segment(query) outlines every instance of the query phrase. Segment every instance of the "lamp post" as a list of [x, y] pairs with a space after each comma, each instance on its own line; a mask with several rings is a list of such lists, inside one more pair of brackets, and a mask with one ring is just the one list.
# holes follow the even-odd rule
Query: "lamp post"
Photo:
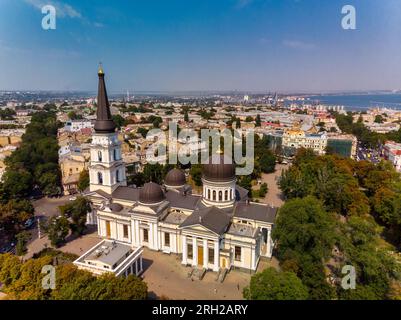
[[38, 228], [38, 238], [41, 239], [41, 230], [40, 223], [40, 219], [38, 216], [37, 220]]

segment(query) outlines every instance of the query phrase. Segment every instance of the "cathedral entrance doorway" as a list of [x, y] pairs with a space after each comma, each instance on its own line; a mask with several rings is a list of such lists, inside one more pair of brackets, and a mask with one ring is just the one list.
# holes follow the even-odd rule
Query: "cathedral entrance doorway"
[[198, 246], [198, 265], [204, 266], [203, 265], [203, 246]]
[[111, 237], [111, 232], [110, 221], [106, 221], [106, 237]]

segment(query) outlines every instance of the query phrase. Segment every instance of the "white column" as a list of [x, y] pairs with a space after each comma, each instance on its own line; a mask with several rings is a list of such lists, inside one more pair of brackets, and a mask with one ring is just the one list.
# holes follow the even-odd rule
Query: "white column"
[[197, 238], [195, 237], [193, 237], [193, 259], [192, 264], [193, 266], [197, 266], [197, 260], [198, 256], [197, 258], [198, 253], [197, 248]]
[[213, 271], [218, 271], [220, 267], [219, 264], [219, 240], [218, 240], [214, 242], [214, 266]]
[[98, 235], [101, 237], [103, 237], [103, 220], [101, 220], [98, 216], [97, 220], [98, 218]]
[[149, 225], [149, 248], [154, 249], [155, 246], [154, 241], [154, 230], [153, 225], [151, 222]]
[[136, 260], [135, 263], [135, 274], [137, 277], [138, 273], [138, 260]]
[[186, 265], [187, 263], [187, 239], [186, 235], [183, 235], [182, 238], [182, 264]]
[[251, 257], [252, 269], [253, 271], [256, 267], [256, 245], [255, 248], [252, 248], [251, 246]]
[[208, 269], [208, 246], [207, 239], [203, 239], [203, 264], [204, 268]]
[[162, 248], [161, 241], [161, 232], [159, 232], [157, 223], [154, 224], [154, 225], [156, 237], [156, 245], [155, 249], [158, 250]]
[[138, 241], [137, 243], [136, 235], [135, 220], [131, 220], [131, 242], [134, 246], [138, 246]]
[[269, 228], [267, 229], [267, 233], [266, 250], [266, 256], [270, 257], [271, 255], [271, 229]]
[[138, 220], [134, 220], [135, 222], [135, 232], [136, 244], [137, 246], [141, 246], [140, 230], [139, 226], [139, 222]]
[[140, 271], [138, 272], [142, 272], [143, 270], [143, 260], [141, 255], [140, 258]]

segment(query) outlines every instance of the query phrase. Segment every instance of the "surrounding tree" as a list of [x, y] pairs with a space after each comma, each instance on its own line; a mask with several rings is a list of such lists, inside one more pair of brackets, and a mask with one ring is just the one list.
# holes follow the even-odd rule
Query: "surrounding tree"
[[121, 127], [125, 125], [125, 119], [120, 115], [113, 115], [112, 118], [115, 124], [119, 131], [121, 128]]
[[26, 245], [28, 241], [30, 236], [28, 232], [27, 231], [23, 231], [16, 235], [17, 242], [16, 247], [16, 254], [19, 256], [21, 256], [25, 254], [26, 252]]
[[90, 202], [86, 198], [82, 197], [78, 197], [77, 199], [63, 206], [59, 207], [62, 216], [70, 217], [72, 221], [70, 228], [73, 234], [81, 235], [85, 232], [86, 228], [87, 217], [87, 213], [91, 211]]
[[84, 170], [80, 173], [78, 183], [78, 190], [82, 192], [89, 187], [90, 183], [89, 172], [88, 170]]
[[160, 184], [162, 184], [165, 176], [168, 172], [170, 170], [174, 167], [173, 166], [169, 164], [163, 165], [159, 163], [153, 164], [146, 163], [144, 167], [143, 172], [143, 177], [145, 182], [152, 182], [150, 181]]
[[280, 272], [270, 267], [252, 276], [249, 286], [244, 289], [243, 294], [244, 298], [248, 300], [306, 300], [308, 297], [308, 290], [299, 278], [292, 272]]
[[260, 167], [262, 172], [265, 173], [273, 173], [275, 170], [276, 161], [276, 157], [270, 150], [266, 150], [260, 158], [259, 161]]
[[291, 261], [291, 267], [288, 271], [296, 272], [308, 289], [310, 299], [329, 299], [333, 297], [332, 289], [325, 279], [323, 261], [329, 258], [333, 247], [335, 243], [335, 235], [336, 222], [333, 216], [325, 211], [322, 204], [315, 197], [307, 197], [303, 199], [295, 199], [287, 201], [280, 209], [272, 235], [273, 239], [277, 240], [277, 251], [278, 257], [281, 263]]
[[202, 169], [201, 165], [197, 164], [196, 165], [192, 165], [190, 171], [190, 175], [196, 186], [201, 186], [202, 184]]
[[57, 247], [64, 243], [66, 238], [69, 233], [70, 228], [70, 224], [66, 216], [60, 215], [62, 216], [54, 216], [50, 218], [46, 222], [42, 223], [42, 230], [47, 234], [52, 246]]
[[383, 123], [385, 119], [384, 119], [382, 115], [376, 115], [374, 121], [375, 123], [379, 123], [379, 124]]
[[68, 111], [68, 115], [67, 113], [69, 119], [72, 120], [78, 120], [83, 118], [81, 114], [78, 114], [74, 111], [70, 111], [69, 113]]
[[146, 138], [147, 134], [149, 130], [141, 127], [137, 129], [137, 133], [141, 134], [143, 138]]
[[20, 147], [5, 159], [6, 166], [6, 171], [3, 177], [3, 185], [0, 187], [3, 192], [1, 196], [3, 201], [11, 199], [24, 199], [38, 189], [44, 194], [52, 196], [61, 193], [61, 184], [60, 173], [58, 163], [58, 151], [57, 132], [60, 125], [54, 112], [38, 112], [32, 115], [30, 124], [26, 127], [26, 131], [22, 138]]
[[268, 192], [268, 187], [267, 183], [263, 183], [260, 188], [259, 193], [259, 197], [264, 198]]
[[[80, 270], [69, 261], [68, 255], [60, 254], [56, 251], [51, 252], [47, 251], [35, 258], [23, 262], [16, 256], [9, 254], [0, 255], [0, 282], [4, 284], [2, 289], [10, 299], [27, 300], [143, 300], [147, 298], [147, 285], [138, 277], [131, 275], [126, 278], [120, 277], [116, 277], [112, 274], [108, 274], [98, 277], [94, 276], [88, 271]], [[57, 260], [56, 268], [57, 280], [55, 290], [51, 290], [43, 289], [42, 284], [43, 275], [41, 271], [44, 265], [53, 265], [56, 256]]]
[[[395, 250], [391, 245], [400, 246], [400, 222], [401, 185], [400, 176], [394, 170], [389, 163], [383, 162], [376, 164], [363, 161], [358, 162], [332, 155], [318, 156], [307, 150], [300, 150], [289, 170], [283, 172], [279, 184], [286, 197], [291, 199], [280, 209], [273, 234], [277, 241], [277, 251], [283, 270], [296, 272], [308, 289], [310, 299], [318, 299], [335, 297], [341, 299], [387, 299], [391, 297], [393, 288], [397, 286], [400, 269], [390, 251]], [[353, 265], [356, 269], [356, 290], [343, 290], [340, 285], [342, 276], [341, 272], [343, 265]], [[311, 208], [310, 198], [318, 202], [317, 197], [322, 207], [318, 210]], [[328, 229], [313, 219], [324, 220], [332, 225]], [[304, 215], [304, 211], [313, 214], [314, 218]], [[311, 239], [310, 234], [318, 240]], [[316, 242], [320, 246], [313, 247]]]
[[32, 218], [34, 213], [34, 209], [31, 203], [27, 200], [11, 200], [3, 204], [0, 203], [0, 226], [4, 228], [4, 233], [11, 238], [15, 235], [21, 232], [24, 228], [24, 224], [27, 219]]

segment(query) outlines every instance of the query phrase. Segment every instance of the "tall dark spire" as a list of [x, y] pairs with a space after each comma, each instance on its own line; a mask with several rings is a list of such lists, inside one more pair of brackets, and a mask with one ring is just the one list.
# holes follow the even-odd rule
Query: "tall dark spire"
[[99, 66], [98, 75], [99, 79], [98, 86], [97, 109], [97, 116], [94, 128], [96, 133], [110, 133], [115, 132], [116, 127], [112, 119], [106, 88], [104, 77], [105, 76], [101, 63]]

